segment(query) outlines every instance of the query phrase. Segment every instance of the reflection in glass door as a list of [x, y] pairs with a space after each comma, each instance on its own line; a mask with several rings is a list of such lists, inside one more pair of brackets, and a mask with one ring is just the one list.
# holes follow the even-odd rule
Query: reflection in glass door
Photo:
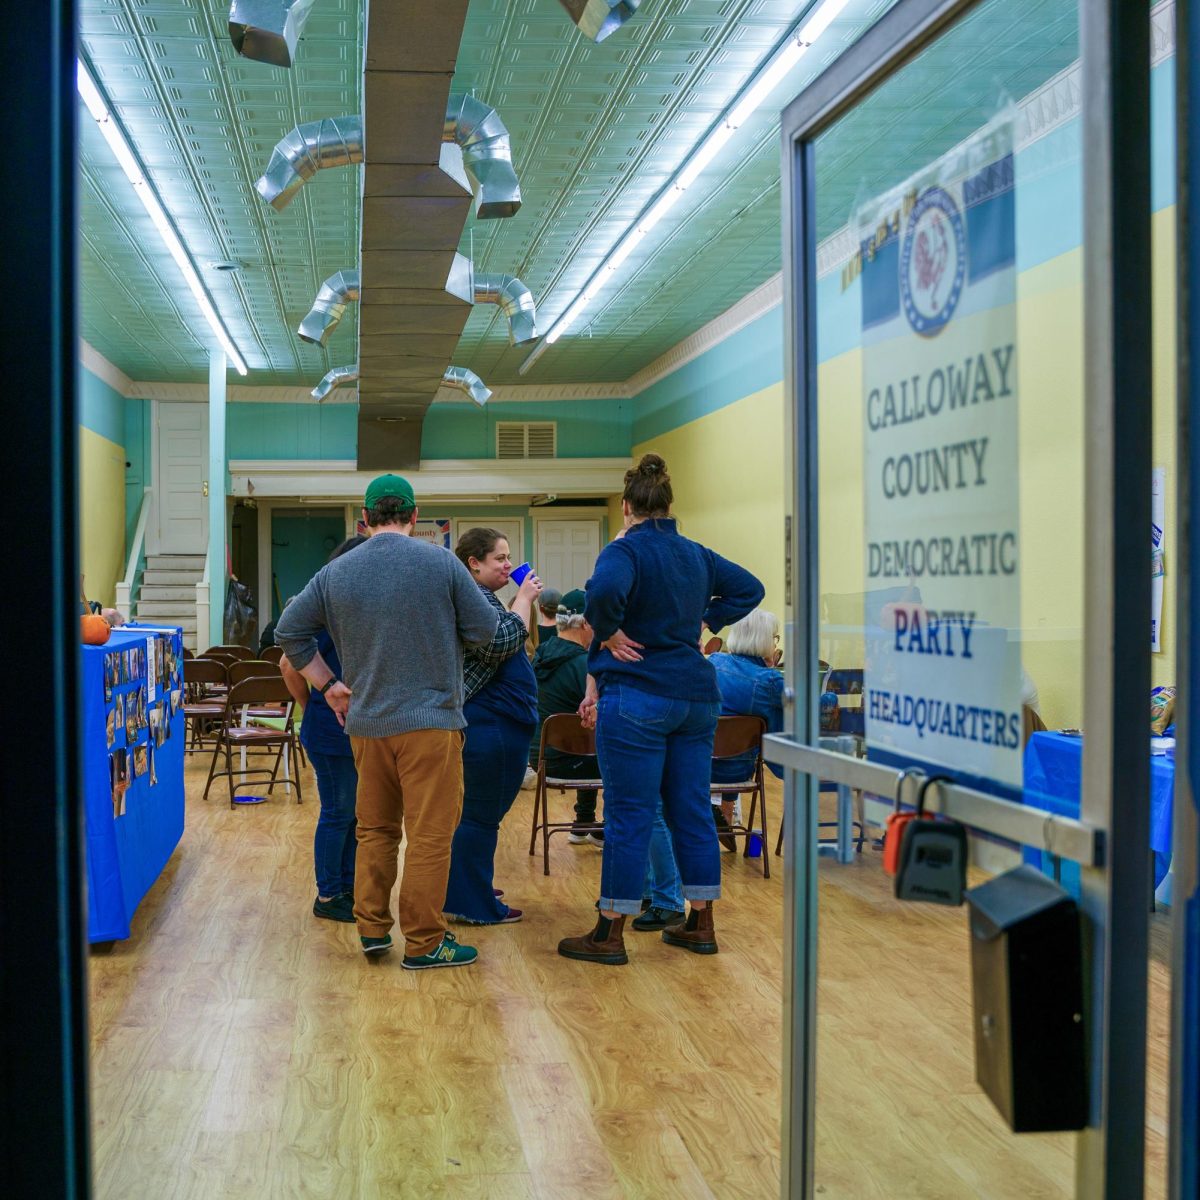
[[[785, 270], [795, 416], [791, 618], [795, 726], [771, 751], [788, 768], [788, 843], [793, 894], [789, 1194], [852, 1197], [1140, 1196], [1147, 871], [1146, 741], [1115, 728], [1118, 690], [1148, 672], [1149, 587], [1115, 595], [1113, 564], [1150, 522], [1147, 310], [1119, 353], [1090, 353], [1115, 308], [1100, 246], [1113, 214], [1088, 193], [1108, 198], [1111, 123], [1085, 121], [1081, 97], [1112, 98], [1099, 75], [1085, 83], [1081, 60], [1107, 62], [1109, 25], [1082, 30], [1071, 0], [903, 1], [790, 109], [784, 122], [791, 260]], [[1147, 384], [1116, 427], [1107, 408], [1117, 375], [1132, 383], [1142, 371]], [[930, 819], [885, 835], [893, 809], [922, 800]], [[1116, 514], [1141, 472], [1144, 495]], [[1123, 790], [1119, 819], [1109, 804], [1118, 780]], [[962, 882], [974, 890], [969, 909], [960, 908]], [[1125, 1044], [1110, 1028], [1127, 1020]]]

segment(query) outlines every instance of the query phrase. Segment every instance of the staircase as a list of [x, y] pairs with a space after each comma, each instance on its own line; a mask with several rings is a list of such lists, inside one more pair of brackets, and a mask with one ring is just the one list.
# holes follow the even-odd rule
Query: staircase
[[161, 554], [147, 555], [145, 570], [135, 606], [135, 619], [146, 623], [175, 625], [182, 628], [184, 646], [194, 652], [198, 651], [197, 637], [196, 586], [203, 576], [205, 555]]

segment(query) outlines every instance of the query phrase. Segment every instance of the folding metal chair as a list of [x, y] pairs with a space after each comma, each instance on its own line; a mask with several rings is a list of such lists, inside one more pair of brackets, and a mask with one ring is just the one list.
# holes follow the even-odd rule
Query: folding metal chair
[[[224, 715], [219, 729], [204, 793], [205, 800], [216, 777], [228, 777], [230, 806], [234, 805], [236, 791], [242, 787], [254, 786], [257, 777], [268, 776], [267, 790], [272, 791], [277, 784], [295, 785], [297, 804], [303, 803], [299, 775], [291, 770], [292, 757], [285, 758], [285, 752], [294, 753], [298, 743], [294, 726], [294, 703], [282, 677], [255, 676], [232, 685], [227, 696]], [[269, 755], [275, 751], [272, 768], [233, 769], [232, 750], [236, 748], [260, 755]], [[249, 723], [252, 711], [266, 709], [279, 716], [281, 704], [284, 727], [280, 730]], [[225, 765], [223, 770], [217, 771], [218, 760], [223, 752]], [[281, 764], [285, 766], [283, 779], [278, 776]], [[240, 783], [233, 782], [235, 774], [241, 777]]]
[[553, 787], [560, 792], [604, 787], [601, 779], [567, 779], [547, 775], [546, 752], [551, 749], [572, 757], [596, 757], [594, 731], [584, 728], [578, 714], [556, 714], [547, 718], [541, 727], [533, 819], [529, 855], [534, 855], [538, 832], [542, 834], [544, 875], [549, 876], [549, 838], [554, 833], [575, 830], [579, 832], [599, 832], [603, 830], [602, 822], [578, 823], [571, 821], [550, 821], [547, 790]]
[[742, 757], [751, 752], [755, 755], [752, 770], [747, 779], [740, 782], [710, 783], [710, 795], [750, 794], [750, 804], [744, 823], [730, 823], [728, 828], [720, 831], [722, 835], [743, 836], [745, 840], [744, 857], [749, 857], [749, 834], [758, 829], [754, 824], [756, 810], [761, 806], [761, 853], [764, 879], [770, 877], [768, 846], [768, 828], [762, 748], [762, 738], [766, 731], [766, 723], [760, 716], [720, 716], [714, 740], [713, 757], [714, 762]]
[[228, 676], [226, 663], [203, 657], [187, 659], [183, 661], [185, 736], [184, 755], [205, 749], [207, 741], [214, 743], [213, 727], [224, 718]]

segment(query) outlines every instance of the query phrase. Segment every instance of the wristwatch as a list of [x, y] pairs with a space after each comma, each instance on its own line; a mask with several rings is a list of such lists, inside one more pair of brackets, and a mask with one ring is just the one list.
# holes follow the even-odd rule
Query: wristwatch
[[333, 685], [339, 681], [336, 676], [331, 676], [323, 686], [318, 689], [319, 694], [324, 696]]

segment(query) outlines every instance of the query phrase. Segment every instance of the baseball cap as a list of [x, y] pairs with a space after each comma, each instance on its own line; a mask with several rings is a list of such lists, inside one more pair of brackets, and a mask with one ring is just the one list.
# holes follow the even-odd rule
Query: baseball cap
[[556, 589], [547, 587], [543, 589], [538, 598], [538, 605], [545, 612], [549, 614], [553, 614], [557, 611], [562, 599], [562, 593]]
[[586, 592], [582, 589], [573, 589], [562, 596], [558, 605], [558, 613], [564, 615], [583, 615], [586, 603]]
[[407, 506], [415, 506], [415, 497], [411, 484], [404, 478], [394, 474], [385, 474], [375, 478], [366, 489], [364, 507], [369, 510], [375, 508], [380, 500], [385, 497], [397, 497]]

